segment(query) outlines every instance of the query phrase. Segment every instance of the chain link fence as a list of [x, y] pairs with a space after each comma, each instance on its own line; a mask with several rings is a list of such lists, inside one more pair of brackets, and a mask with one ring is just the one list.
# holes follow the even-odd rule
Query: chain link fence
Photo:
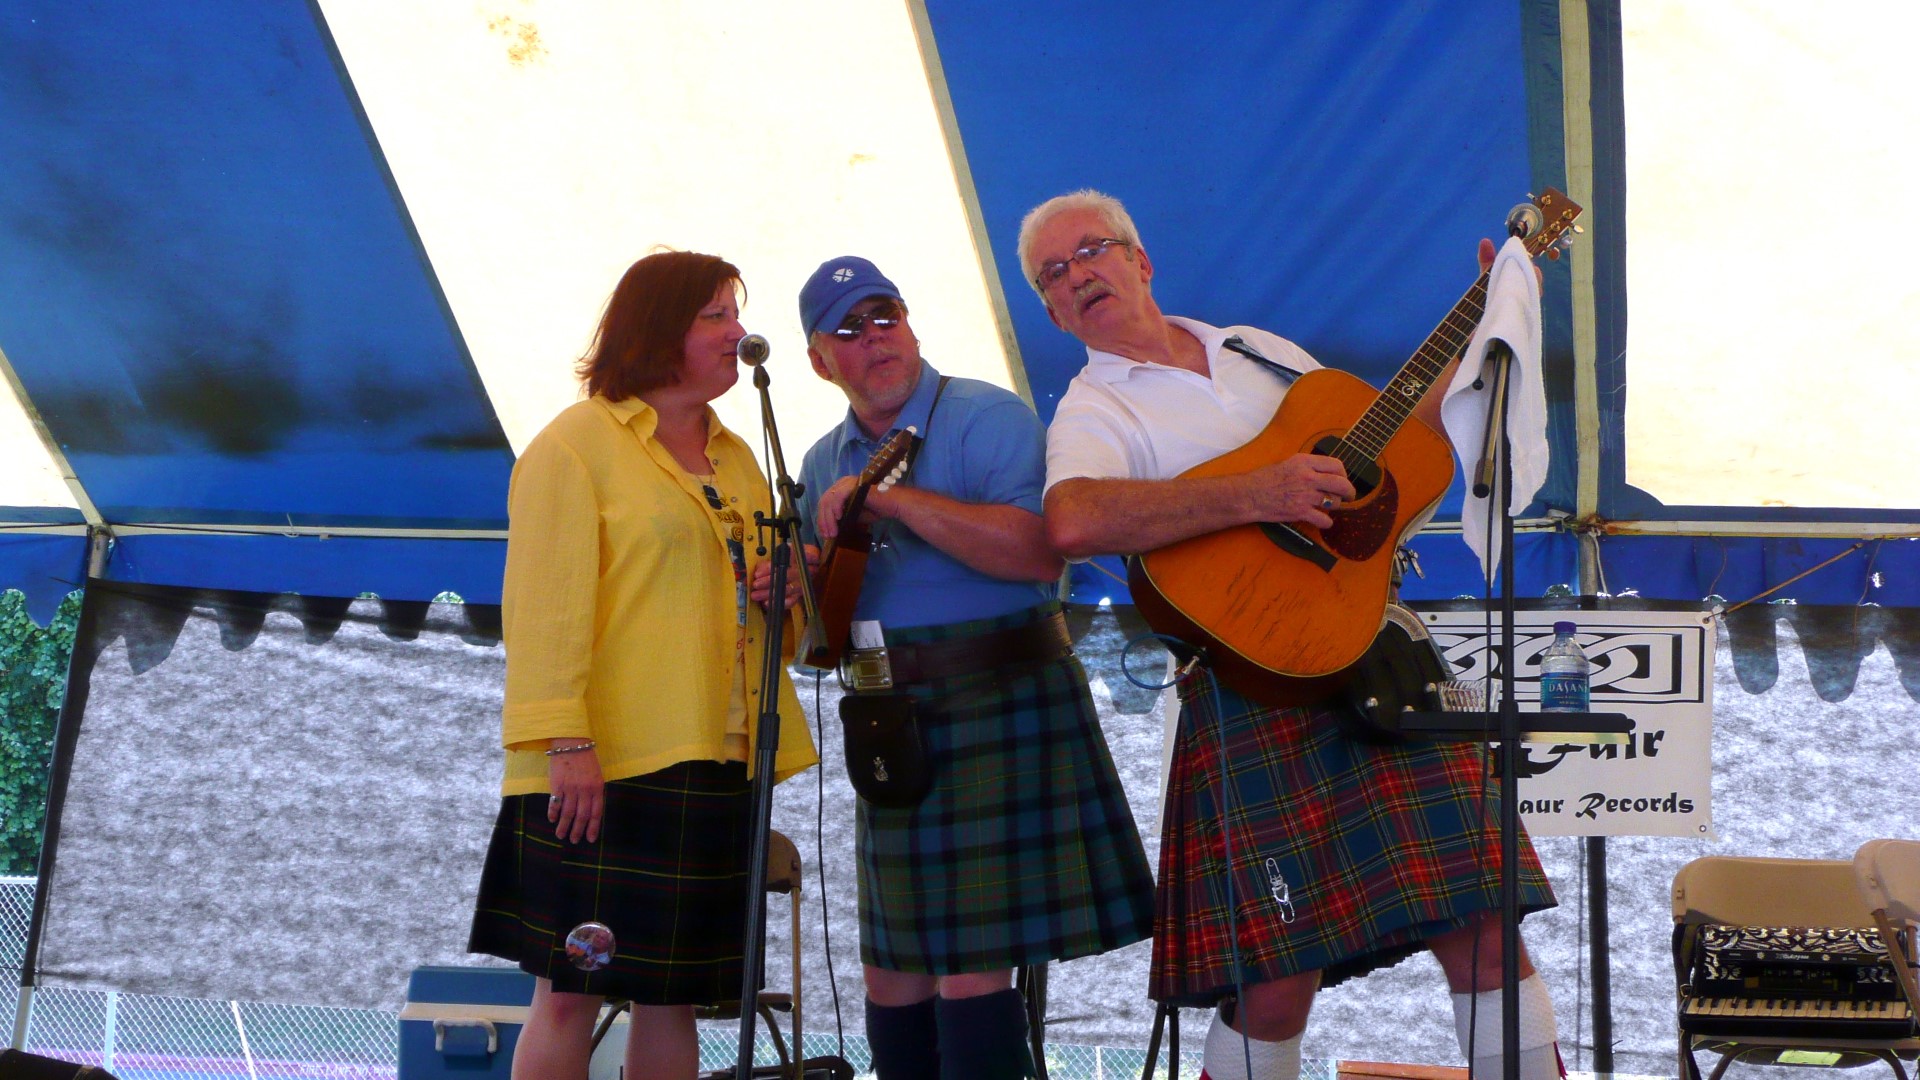
[[[35, 1054], [100, 1067], [123, 1080], [210, 1080], [228, 1078], [288, 1080], [398, 1080], [399, 1021], [385, 1012], [251, 1002], [220, 1001], [44, 987], [34, 993], [24, 1049]], [[0, 877], [0, 969], [7, 981], [0, 989], [0, 1032], [12, 1035], [18, 999], [17, 989], [34, 894], [33, 877]], [[1048, 1080], [1116, 1080], [1140, 1077], [1145, 1063], [1145, 1049], [1048, 1044], [1046, 1051]], [[804, 1036], [804, 1056], [841, 1055], [864, 1077], [870, 1076], [870, 1057], [865, 1038], [812, 1031]], [[732, 1064], [739, 1040], [737, 1026], [716, 1024], [700, 1030], [702, 1069], [721, 1070]], [[1198, 1077], [1201, 1064], [1196, 1042], [1183, 1041], [1180, 1076]], [[756, 1063], [776, 1063], [777, 1053], [763, 1032], [756, 1048]], [[1334, 1080], [1330, 1062], [1310, 1065], [1304, 1080]], [[1158, 1075], [1164, 1075], [1165, 1049]]]

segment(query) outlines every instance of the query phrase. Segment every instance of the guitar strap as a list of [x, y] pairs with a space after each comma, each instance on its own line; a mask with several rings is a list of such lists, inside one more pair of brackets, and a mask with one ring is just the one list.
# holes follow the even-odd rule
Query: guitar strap
[[[934, 416], [951, 376], [942, 375], [936, 387], [935, 397], [930, 404], [923, 430], [914, 436], [908, 450], [900, 476], [896, 483], [905, 483], [911, 476], [913, 467], [921, 450], [930, 434]], [[884, 530], [889, 523], [881, 522], [881, 529]], [[876, 542], [885, 533], [876, 533]]]
[[1264, 355], [1237, 334], [1228, 338], [1222, 343], [1222, 347], [1235, 352], [1258, 363], [1283, 379], [1290, 384], [1304, 373], [1272, 360]]
[[909, 449], [906, 459], [906, 466], [901, 477], [902, 482], [911, 476], [911, 471], [919, 453], [930, 434], [933, 418], [946, 386], [952, 377], [942, 374], [936, 387], [936, 394], [930, 405], [924, 430], [915, 437]]

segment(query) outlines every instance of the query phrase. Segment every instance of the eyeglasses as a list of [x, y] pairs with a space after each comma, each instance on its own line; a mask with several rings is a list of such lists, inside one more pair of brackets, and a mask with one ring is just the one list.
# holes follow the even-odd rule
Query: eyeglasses
[[1113, 246], [1130, 247], [1130, 242], [1115, 238], [1100, 238], [1075, 249], [1071, 254], [1070, 260], [1060, 260], [1042, 264], [1034, 282], [1043, 290], [1050, 288], [1066, 277], [1071, 262], [1086, 264], [1092, 262]]
[[905, 312], [897, 305], [889, 303], [875, 308], [866, 314], [850, 314], [831, 334], [843, 340], [855, 340], [863, 334], [868, 323], [877, 329], [891, 329], [900, 323]]

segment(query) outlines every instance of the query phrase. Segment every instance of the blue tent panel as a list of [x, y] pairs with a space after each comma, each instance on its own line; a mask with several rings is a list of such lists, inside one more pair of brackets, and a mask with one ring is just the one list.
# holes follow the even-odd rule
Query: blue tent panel
[[113, 546], [105, 577], [115, 581], [257, 592], [260, 581], [277, 582], [281, 591], [313, 596], [351, 597], [370, 592], [388, 600], [425, 601], [443, 592], [453, 592], [471, 604], [499, 604], [505, 554], [505, 541], [402, 538], [294, 537], [270, 535], [178, 536], [145, 534], [123, 538]]
[[[1432, 534], [1418, 537], [1409, 545], [1417, 556], [1424, 576], [1409, 575], [1402, 585], [1402, 598], [1411, 601], [1500, 598], [1498, 581], [1488, 585], [1471, 550], [1459, 535]], [[1569, 533], [1525, 533], [1517, 535], [1514, 546], [1515, 596], [1523, 599], [1554, 595], [1575, 595], [1579, 593], [1578, 541]]]
[[224, 0], [193, 6], [22, 0], [0, 15], [0, 295], [32, 299], [0, 306], [0, 347], [101, 513], [111, 522], [222, 522], [500, 527], [512, 455], [326, 33], [304, 0]]
[[1628, 590], [1650, 599], [1698, 600], [1714, 595], [1734, 604], [1768, 594], [1766, 600], [1851, 607], [1865, 603], [1903, 607], [1920, 606], [1920, 544], [1911, 539], [1865, 540], [1798, 538], [1613, 536], [1603, 538], [1599, 548], [1608, 589], [1617, 595]]
[[50, 622], [65, 596], [84, 585], [88, 542], [84, 536], [56, 536], [0, 532], [0, 590], [17, 589], [24, 594], [29, 615], [42, 626]]
[[979, 200], [1037, 406], [1044, 420], [1085, 358], [1080, 346], [1052, 326], [1017, 262], [1015, 235], [1025, 211], [1047, 197], [1086, 186], [1105, 190], [1127, 202], [1155, 264], [1155, 293], [1165, 311], [1221, 324], [1256, 324], [1293, 339], [1322, 361], [1382, 385], [1435, 326], [1475, 276], [1474, 243], [1497, 232], [1507, 210], [1531, 188], [1519, 7], [1510, 0], [1405, 7], [1384, 19], [1376, 8], [1295, 1], [1223, 9], [1201, 20], [1187, 7], [1135, 1], [1104, 7], [1099, 18], [1059, 6], [929, 3], [929, 15]]

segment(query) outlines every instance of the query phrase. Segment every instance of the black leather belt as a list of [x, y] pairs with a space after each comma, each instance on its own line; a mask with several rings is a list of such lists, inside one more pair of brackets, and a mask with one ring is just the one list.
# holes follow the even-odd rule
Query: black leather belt
[[1073, 644], [1062, 612], [1057, 612], [1034, 623], [955, 640], [887, 646], [888, 659], [895, 685], [917, 683], [980, 673], [1008, 666], [1050, 663], [1071, 654]]

